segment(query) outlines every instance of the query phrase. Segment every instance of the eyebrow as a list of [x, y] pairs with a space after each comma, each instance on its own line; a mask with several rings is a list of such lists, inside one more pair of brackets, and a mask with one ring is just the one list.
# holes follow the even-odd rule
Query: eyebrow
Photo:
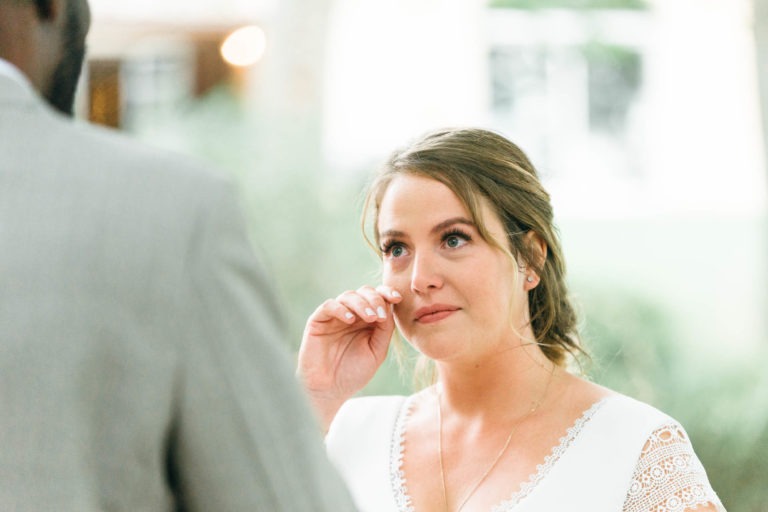
[[[462, 224], [475, 227], [475, 223], [469, 219], [462, 217], [454, 217], [441, 222], [434, 226], [429, 232], [432, 234], [442, 231], [451, 226], [457, 224]], [[397, 238], [406, 236], [404, 232], [396, 230], [388, 230], [379, 234], [379, 238]]]

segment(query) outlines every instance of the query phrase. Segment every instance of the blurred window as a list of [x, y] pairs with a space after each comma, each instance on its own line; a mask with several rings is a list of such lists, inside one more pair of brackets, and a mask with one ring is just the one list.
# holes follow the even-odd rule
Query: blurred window
[[641, 84], [642, 58], [639, 52], [630, 48], [612, 45], [594, 43], [584, 47], [584, 55], [587, 63], [589, 99], [589, 126], [592, 131], [610, 134], [623, 134], [626, 128], [629, 111], [638, 94]]
[[623, 179], [643, 175], [643, 139], [636, 114], [641, 109], [647, 13], [643, 11], [589, 10], [490, 9], [489, 71], [491, 116], [495, 127], [519, 142], [536, 164], [543, 176], [571, 179], [588, 175]]
[[191, 96], [193, 87], [194, 62], [187, 45], [176, 42], [172, 44], [157, 43], [143, 48], [125, 59], [122, 85], [124, 93], [124, 101], [123, 105], [126, 129], [133, 130], [142, 125], [164, 120], [178, 108], [180, 104]]
[[121, 124], [120, 89], [120, 79], [121, 65], [119, 59], [95, 59], [88, 62], [87, 74], [88, 88], [88, 119], [92, 122], [115, 128], [119, 128]]

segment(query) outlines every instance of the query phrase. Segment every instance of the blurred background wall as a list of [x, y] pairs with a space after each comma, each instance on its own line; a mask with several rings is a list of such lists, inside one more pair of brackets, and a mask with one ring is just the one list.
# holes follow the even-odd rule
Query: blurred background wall
[[[768, 511], [768, 380], [764, 372], [768, 341], [768, 2], [764, 0], [302, 0], [138, 1], [91, 0], [94, 18], [89, 59], [79, 102], [80, 116], [123, 130], [147, 142], [202, 158], [240, 183], [254, 238], [273, 274], [287, 313], [293, 348], [297, 346], [305, 317], [325, 298], [377, 280], [377, 260], [361, 240], [358, 218], [361, 192], [374, 169], [394, 149], [426, 130], [447, 125], [477, 125], [501, 131], [528, 152], [551, 194], [569, 262], [571, 288], [582, 308], [584, 339], [594, 358], [584, 369], [597, 381], [657, 405], [683, 421], [725, 505], [732, 511]], [[365, 392], [408, 392], [410, 384], [390, 361]]]

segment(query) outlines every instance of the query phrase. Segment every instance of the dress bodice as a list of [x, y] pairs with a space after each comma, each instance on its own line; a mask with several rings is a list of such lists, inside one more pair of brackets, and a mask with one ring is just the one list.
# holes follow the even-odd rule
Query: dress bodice
[[[611, 512], [635, 512], [651, 510], [662, 512], [681, 512], [687, 508], [711, 502], [724, 511], [682, 427], [673, 419], [653, 407], [622, 395], [613, 395], [597, 402], [587, 409], [564, 434], [531, 476], [516, 489], [510, 488], [509, 498], [496, 505], [491, 512], [541, 512], [561, 509], [565, 503], [570, 511]], [[415, 512], [409, 496], [407, 476], [402, 472], [403, 444], [413, 397], [389, 396], [357, 398], [347, 402], [334, 419], [326, 440], [329, 455], [345, 478], [362, 512]]]

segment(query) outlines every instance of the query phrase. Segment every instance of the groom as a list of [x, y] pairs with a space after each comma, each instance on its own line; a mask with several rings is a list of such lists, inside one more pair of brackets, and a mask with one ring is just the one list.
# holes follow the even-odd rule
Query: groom
[[194, 165], [170, 155], [139, 146], [109, 131], [70, 120], [76, 84], [85, 51], [85, 38], [90, 21], [87, 0], [0, 0], [0, 511], [32, 511], [335, 511], [353, 510], [347, 494], [325, 457], [318, 429], [296, 387], [290, 365], [281, 347], [276, 311], [265, 276], [251, 253], [232, 189]]

